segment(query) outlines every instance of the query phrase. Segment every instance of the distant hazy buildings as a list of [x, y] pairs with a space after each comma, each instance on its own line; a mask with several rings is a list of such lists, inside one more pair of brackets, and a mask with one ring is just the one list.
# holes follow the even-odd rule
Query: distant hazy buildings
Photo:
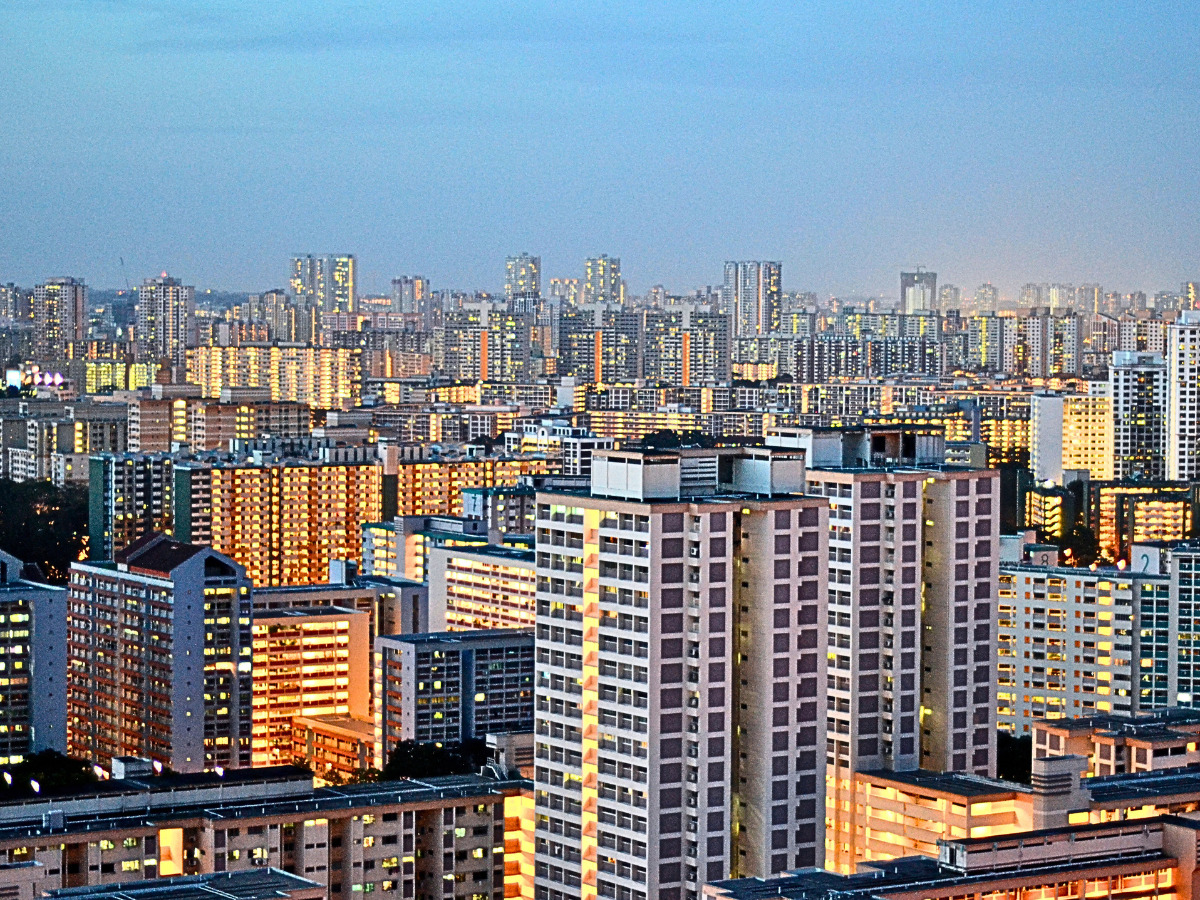
[[585, 260], [584, 298], [585, 302], [602, 303], [621, 303], [624, 299], [624, 285], [621, 275], [620, 259], [603, 255]]
[[901, 272], [900, 311], [907, 314], [911, 314], [921, 310], [931, 310], [936, 309], [937, 288], [937, 275], [933, 272], [926, 271], [918, 267], [916, 272]]
[[722, 305], [725, 311], [733, 317], [735, 335], [740, 338], [772, 333], [778, 329], [781, 315], [781, 263], [772, 261], [727, 261], [724, 268], [724, 282], [722, 292]]
[[293, 294], [298, 298], [317, 308], [321, 312], [354, 312], [356, 305], [356, 258], [352, 255], [301, 256], [292, 257], [290, 283]]
[[940, 288], [938, 307], [940, 311], [958, 310], [961, 304], [961, 291], [958, 286], [951, 284], [945, 284]]
[[997, 309], [999, 301], [999, 293], [997, 288], [989, 282], [977, 287], [975, 294], [975, 302], [979, 311], [988, 312], [993, 312]]
[[162, 361], [181, 370], [186, 366], [188, 337], [194, 310], [194, 287], [185, 285], [163, 272], [161, 277], [146, 279], [138, 291], [135, 338], [139, 358], [145, 361]]
[[87, 321], [87, 289], [83, 281], [68, 277], [50, 279], [34, 288], [32, 304], [34, 327], [34, 351], [36, 356], [42, 359], [56, 359], [65, 356], [68, 345], [84, 338]]
[[415, 313], [423, 312], [430, 299], [430, 286], [427, 278], [419, 275], [397, 277], [392, 280], [392, 312]]
[[505, 275], [505, 299], [511, 301], [537, 301], [541, 295], [541, 258], [525, 253], [507, 257]]

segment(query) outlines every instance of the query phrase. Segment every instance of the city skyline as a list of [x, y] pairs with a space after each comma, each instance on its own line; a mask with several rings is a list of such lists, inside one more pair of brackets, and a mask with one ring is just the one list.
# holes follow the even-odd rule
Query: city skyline
[[[498, 290], [504, 257], [525, 248], [544, 257], [546, 274], [580, 277], [583, 260], [603, 251], [620, 257], [634, 295], [659, 282], [679, 291], [719, 281], [723, 259], [780, 259], [790, 288], [840, 295], [893, 293], [894, 272], [924, 265], [963, 287], [990, 281], [1012, 296], [1023, 281], [1097, 281], [1118, 291], [1169, 289], [1191, 277], [1194, 244], [1182, 226], [1195, 204], [1195, 73], [1171, 61], [1186, 57], [1197, 11], [1156, 6], [1091, 12], [1008, 6], [985, 13], [938, 3], [918, 11], [890, 5], [863, 14], [813, 6], [794, 11], [709, 9], [685, 16], [677, 5], [641, 10], [525, 6], [521, 14], [473, 4], [452, 20], [427, 8], [338, 7], [319, 18], [297, 3], [249, 17], [240, 3], [198, 10], [182, 4], [83, 4], [18, 9], [4, 22], [7, 131], [0, 152], [12, 177], [0, 203], [9, 231], [0, 253], [0, 279], [26, 283], [70, 273], [98, 286], [119, 286], [163, 269], [205, 286], [262, 291], [281, 282], [280, 262], [297, 248], [347, 248], [361, 259], [363, 289], [381, 294], [399, 272], [422, 271], [437, 285]], [[306, 111], [332, 105], [350, 125], [317, 133], [301, 124]], [[333, 178], [339, 186], [314, 204], [303, 187]], [[930, 48], [921, 66], [910, 65], [913, 45]], [[599, 130], [586, 138], [589, 111], [599, 108]], [[43, 45], [67, 52], [32, 58]]]

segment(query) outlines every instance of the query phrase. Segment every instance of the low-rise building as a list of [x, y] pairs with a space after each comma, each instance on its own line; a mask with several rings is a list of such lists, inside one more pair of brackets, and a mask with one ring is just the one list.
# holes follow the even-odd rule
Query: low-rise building
[[298, 715], [293, 718], [293, 743], [292, 756], [295, 761], [302, 761], [321, 779], [333, 782], [344, 782], [352, 780], [361, 772], [372, 767], [375, 760], [374, 745], [375, 727], [372, 719], [343, 715]]
[[362, 894], [380, 892], [408, 898], [431, 897], [459, 900], [501, 900], [505, 893], [505, 797], [529, 791], [528, 781], [472, 775], [315, 789], [311, 774], [291, 766], [188, 775], [153, 775], [148, 771], [79, 788], [67, 794], [0, 804], [0, 889], [7, 885], [3, 864], [33, 864], [39, 867], [38, 893], [62, 888], [117, 887], [145, 879], [278, 869], [324, 885], [330, 900], [357, 900]]

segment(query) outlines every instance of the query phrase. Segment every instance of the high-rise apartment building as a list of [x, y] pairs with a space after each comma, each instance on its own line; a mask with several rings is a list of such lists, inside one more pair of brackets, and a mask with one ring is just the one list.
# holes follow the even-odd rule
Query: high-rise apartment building
[[293, 256], [291, 260], [290, 286], [293, 294], [299, 300], [323, 313], [330, 312], [353, 313], [356, 309], [357, 292], [355, 255]]
[[487, 488], [505, 485], [516, 485], [522, 476], [557, 474], [561, 468], [560, 459], [538, 454], [517, 454], [512, 456], [409, 460], [400, 460], [397, 466], [396, 516], [459, 515], [463, 512], [462, 489], [467, 488]]
[[151, 362], [163, 362], [182, 371], [187, 362], [187, 350], [194, 311], [194, 287], [185, 285], [164, 273], [160, 277], [146, 279], [138, 290], [136, 327], [134, 332], [139, 360]]
[[768, 436], [768, 445], [805, 449], [809, 494], [825, 497], [831, 508], [829, 519], [827, 742], [825, 866], [849, 872], [865, 858], [865, 826], [855, 801], [857, 772], [880, 770], [902, 772], [919, 768], [990, 775], [995, 769], [993, 696], [995, 571], [999, 561], [999, 473], [941, 465], [944, 453], [942, 438], [891, 428], [828, 430], [780, 428]]
[[532, 733], [534, 721], [534, 639], [532, 630], [486, 629], [473, 631], [387, 636], [376, 638], [373, 682], [375, 722], [376, 767], [383, 769], [395, 744], [401, 741], [432, 742], [459, 742], [491, 735]]
[[505, 279], [505, 299], [509, 301], [538, 301], [541, 296], [541, 258], [525, 253], [506, 258]]
[[486, 330], [482, 333], [481, 363], [482, 380], [519, 383], [529, 382], [531, 373], [530, 367], [533, 329], [536, 317], [531, 313], [510, 312], [494, 308], [488, 313]]
[[1167, 600], [1167, 580], [1160, 576], [1133, 575], [1113, 568], [1085, 569], [1006, 564], [999, 572], [998, 669], [997, 699], [999, 728], [1027, 735], [1036, 719], [1086, 716], [1098, 713], [1128, 714], [1138, 709], [1139, 668], [1135, 643], [1135, 606], [1139, 614], [1144, 601], [1153, 609], [1159, 597]]
[[1030, 440], [1030, 467], [1036, 482], [1050, 481], [1058, 485], [1064, 485], [1065, 473], [1074, 470], [1086, 470], [1092, 479], [1109, 480], [1113, 477], [1114, 420], [1111, 400], [1107, 393], [1108, 385], [1097, 381], [1094, 393], [1069, 395], [1046, 393], [1034, 394], [1031, 399]]
[[172, 500], [173, 458], [167, 454], [103, 454], [90, 456], [88, 469], [89, 483], [88, 499], [89, 511], [89, 553], [92, 560], [102, 561], [114, 559], [114, 555], [145, 534], [156, 532], [171, 533], [173, 510]]
[[1168, 400], [1166, 364], [1159, 354], [1116, 351], [1112, 355], [1109, 371], [1109, 390], [1114, 426], [1114, 476], [1119, 479], [1129, 478], [1160, 480], [1166, 477], [1166, 449]]
[[920, 311], [937, 309], [937, 274], [918, 267], [915, 272], [902, 272], [901, 276], [899, 312], [910, 314]]
[[213, 346], [199, 347], [188, 352], [187, 376], [189, 383], [199, 386], [203, 397], [219, 398], [224, 390], [234, 388], [256, 388], [265, 390], [269, 400], [299, 402], [320, 409], [338, 409], [358, 405], [361, 398], [362, 366], [362, 351], [358, 348], [313, 347], [290, 344], [246, 344], [229, 347]]
[[293, 763], [293, 719], [298, 716], [342, 715], [366, 720], [370, 711], [370, 612], [333, 606], [258, 609], [253, 616], [252, 759], [255, 766], [281, 765]]
[[1174, 706], [1195, 706], [1200, 692], [1200, 670], [1196, 648], [1200, 640], [1200, 586], [1195, 576], [1200, 570], [1200, 546], [1192, 542], [1174, 542], [1166, 545], [1134, 547], [1131, 565], [1088, 569], [1029, 565], [1004, 565], [999, 572], [998, 699], [1000, 728], [1028, 734], [1034, 721], [1105, 714], [1134, 715]]
[[590, 258], [585, 261], [585, 276], [583, 282], [583, 301], [590, 303], [623, 303], [625, 298], [624, 293], [624, 284], [621, 274], [620, 259], [602, 254], [597, 257]]
[[631, 382], [639, 377], [639, 367], [643, 318], [637, 311], [607, 307], [600, 305], [585, 305], [564, 311], [560, 322], [558, 370], [559, 374], [573, 376], [578, 380], [610, 384]]
[[1200, 480], [1200, 310], [1185, 310], [1168, 329], [1167, 370], [1167, 443], [1166, 473], [1169, 480]]
[[534, 551], [485, 544], [485, 546], [448, 546], [431, 549], [428, 564], [431, 616], [438, 621], [444, 621], [447, 631], [505, 628], [532, 628], [535, 624], [536, 573]]
[[780, 324], [782, 291], [781, 263], [770, 261], [726, 261], [724, 269], [724, 281], [721, 295], [723, 311], [732, 316], [734, 333], [738, 337], [747, 337], [770, 334], [778, 330]]
[[34, 288], [32, 301], [34, 333], [34, 353], [39, 359], [48, 361], [65, 359], [72, 342], [83, 340], [86, 334], [87, 318], [87, 288], [83, 281], [68, 277], [50, 279]]
[[344, 459], [306, 460], [291, 459], [238, 462], [190, 461], [175, 465], [173, 475], [174, 534], [180, 540], [207, 544], [237, 561], [256, 586], [319, 584], [326, 581], [330, 559], [345, 559], [361, 563], [363, 525], [381, 519], [383, 465], [362, 453]]
[[648, 311], [644, 313], [642, 348], [642, 377], [649, 382], [685, 387], [694, 385], [729, 381], [731, 370], [730, 316], [692, 310], [676, 311]]
[[431, 291], [428, 279], [420, 275], [396, 277], [392, 281], [392, 311], [403, 313], [424, 313], [431, 299]]
[[938, 309], [943, 312], [954, 310], [960, 309], [962, 295], [961, 290], [958, 286], [951, 284], [945, 284], [940, 289], [938, 293]]
[[0, 765], [16, 765], [32, 752], [44, 750], [66, 751], [67, 591], [63, 588], [26, 579], [24, 563], [0, 550], [0, 654], [5, 662], [0, 679]]
[[1087, 524], [1097, 538], [1101, 554], [1112, 560], [1128, 559], [1132, 545], [1162, 541], [1180, 541], [1193, 535], [1196, 521], [1200, 521], [1200, 487], [1187, 482], [1172, 482], [1160, 480], [1127, 479], [1112, 482], [1088, 481], [1086, 506]]
[[538, 494], [538, 669], [536, 732], [537, 870], [545, 898], [697, 897], [703, 883], [729, 872], [764, 874], [821, 862], [820, 798], [824, 773], [825, 585], [827, 514], [824, 500], [804, 497], [804, 458], [787, 451], [753, 450], [645, 454], [611, 451], [594, 454], [590, 492]]
[[69, 580], [67, 734], [68, 753], [108, 768], [117, 757], [145, 757], [185, 774], [218, 767], [235, 768], [251, 765], [251, 583], [240, 565], [207, 546], [177, 542], [158, 534], [144, 536], [119, 554], [114, 562], [74, 562]]
[[1013, 320], [989, 313], [973, 316], [968, 320], [967, 368], [978, 371], [993, 373], [1002, 372], [1004, 364], [1004, 335], [1006, 330], [1013, 330]]

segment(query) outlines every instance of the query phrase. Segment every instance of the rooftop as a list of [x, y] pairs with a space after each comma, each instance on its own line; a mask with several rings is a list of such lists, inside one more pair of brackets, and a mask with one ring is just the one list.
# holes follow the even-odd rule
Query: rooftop
[[208, 549], [201, 545], [182, 543], [157, 533], [149, 533], [140, 537], [115, 555], [115, 561], [140, 570], [164, 574], [168, 574], [183, 563]]
[[49, 891], [49, 896], [61, 900], [173, 900], [273, 900], [300, 891], [325, 893], [325, 886], [296, 875], [272, 868], [264, 869], [156, 879], [113, 885], [98, 885]]
[[[167, 822], [199, 818], [232, 821], [253, 817], [276, 817], [309, 815], [359, 807], [407, 804], [505, 795], [532, 788], [529, 782], [521, 778], [500, 780], [479, 775], [463, 775], [317, 788], [312, 788], [312, 774], [296, 767], [276, 767], [272, 769], [243, 770], [246, 792], [224, 800], [209, 793], [190, 795], [185, 789], [168, 795], [167, 802], [151, 807], [137, 803], [136, 791], [120, 809], [98, 814], [92, 809], [82, 812], [65, 811], [62, 827], [50, 827], [42, 816], [64, 799], [25, 802], [26, 816], [0, 826], [0, 841], [24, 840], [56, 834], [73, 834], [146, 827], [164, 827]], [[254, 778], [261, 779], [264, 772], [287, 772], [295, 782], [295, 790], [276, 796], [253, 797]], [[209, 778], [209, 785], [218, 776], [160, 776], [155, 779], [135, 780], [135, 784], [182, 778]], [[75, 800], [87, 797], [86, 791], [71, 796]], [[227, 781], [238, 772], [227, 771], [223, 780]], [[142, 786], [140, 793], [145, 797], [150, 791]]]
[[448, 632], [424, 633], [381, 636], [376, 640], [401, 644], [428, 645], [486, 645], [495, 643], [526, 642], [532, 647], [534, 630], [530, 628], [523, 629], [483, 629]]
[[921, 769], [899, 772], [881, 769], [860, 771], [863, 776], [878, 780], [896, 782], [919, 790], [930, 791], [975, 799], [1019, 792], [1028, 793], [1031, 787], [1024, 784], [985, 778], [981, 776], [948, 772], [944, 773]]
[[1121, 773], [1117, 775], [1089, 778], [1084, 781], [1084, 787], [1090, 792], [1093, 804], [1126, 803], [1133, 800], [1144, 799], [1148, 801], [1162, 797], [1185, 794], [1200, 794], [1200, 764], [1154, 772]]

